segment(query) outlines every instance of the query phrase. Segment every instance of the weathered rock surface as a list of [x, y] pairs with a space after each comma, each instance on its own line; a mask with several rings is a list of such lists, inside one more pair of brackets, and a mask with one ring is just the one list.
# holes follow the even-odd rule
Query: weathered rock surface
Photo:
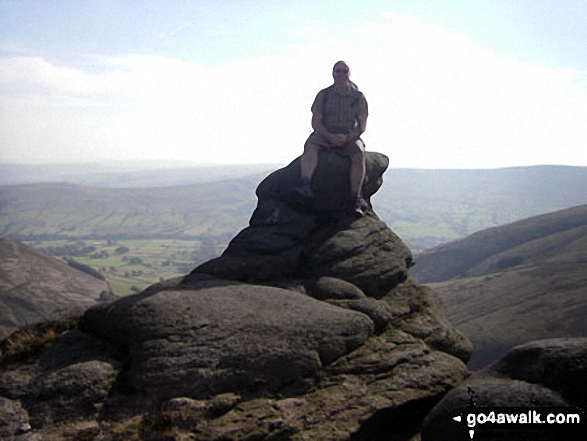
[[[348, 159], [334, 154], [322, 154], [314, 185], [317, 197], [309, 201], [292, 199], [289, 192], [299, 177], [299, 160], [268, 177], [258, 188], [259, 204], [248, 227], [236, 236], [222, 256], [197, 268], [189, 276], [156, 284], [144, 292], [87, 310], [78, 328], [62, 334], [39, 354], [6, 361], [0, 370], [0, 396], [7, 398], [5, 416], [21, 409], [33, 428], [27, 435], [71, 439], [260, 440], [410, 440], [416, 434], [426, 413], [452, 388], [469, 375], [465, 365], [472, 351], [470, 343], [447, 322], [442, 307], [433, 293], [407, 279], [407, 268], [412, 264], [410, 251], [373, 212], [368, 198], [380, 187], [388, 159], [374, 152], [367, 157], [368, 177], [364, 192], [366, 217], [354, 221], [341, 212], [348, 195]], [[19, 437], [12, 426], [6, 430]]]
[[[401, 284], [380, 298], [336, 299], [331, 302], [364, 302], [371, 307], [323, 302], [296, 291], [207, 278], [191, 285], [172, 283], [89, 310], [82, 320], [82, 330], [67, 331], [46, 347], [42, 355], [4, 365], [0, 373], [0, 394], [18, 409], [19, 403], [33, 428], [29, 434], [52, 434], [61, 426], [60, 433], [90, 434], [102, 440], [130, 439], [140, 433], [172, 427], [175, 439], [226, 440], [272, 439], [323, 440], [384, 439], [381, 428], [409, 440], [427, 412], [445, 393], [469, 375], [463, 361], [426, 343], [428, 337], [436, 333], [451, 335], [456, 339], [445, 347], [466, 347], [465, 337], [447, 332], [441, 309], [436, 310], [433, 293], [408, 281]], [[421, 300], [421, 311], [410, 311], [407, 302], [416, 295]], [[419, 329], [420, 337], [406, 331]], [[416, 322], [427, 323], [421, 330]], [[335, 286], [346, 286], [331, 280]]]
[[97, 417], [99, 409], [95, 405], [104, 402], [114, 383], [118, 372], [119, 363], [113, 359], [109, 344], [77, 330], [73, 330], [60, 335], [52, 344], [47, 347], [41, 356], [37, 356], [34, 361], [29, 360], [12, 362], [4, 359], [0, 373], [0, 395], [21, 402], [28, 412], [31, 425], [38, 427], [84, 417]]
[[5, 439], [23, 431], [25, 426], [28, 425], [28, 413], [22, 406], [20, 402], [1, 397], [0, 398], [0, 438]]
[[573, 338], [565, 339], [561, 338], [536, 341], [517, 346], [485, 370], [488, 374], [498, 377], [504, 377], [544, 386], [557, 392], [570, 402], [587, 409], [587, 384], [585, 380], [587, 376], [587, 338]]
[[[586, 405], [585, 377], [587, 379], [587, 338], [575, 339], [554, 339], [531, 342], [514, 348], [500, 359], [482, 371], [476, 373], [452, 390], [439, 402], [425, 419], [422, 434], [422, 441], [431, 441], [451, 439], [457, 433], [467, 434], [466, 424], [458, 424], [452, 418], [472, 408], [532, 408], [540, 412], [540, 408], [566, 408], [583, 409], [583, 418]], [[578, 434], [577, 430], [584, 430], [584, 425], [575, 429], [570, 424], [565, 427], [537, 427], [544, 430], [551, 429], [551, 439], [555, 439], [555, 430], [560, 430], [556, 439], [583, 439], [585, 433]], [[529, 429], [524, 433], [512, 429], [507, 432], [508, 440], [527, 439], [533, 436]], [[540, 439], [544, 434], [536, 433], [534, 439]], [[485, 439], [493, 439], [484, 433]], [[564, 430], [569, 431], [562, 436]]]
[[412, 254], [408, 247], [376, 216], [371, 207], [370, 198], [381, 186], [382, 176], [388, 165], [388, 158], [381, 154], [370, 152], [366, 155], [367, 175], [363, 193], [366, 215], [363, 219], [354, 221], [344, 214], [349, 198], [348, 174], [349, 158], [332, 153], [322, 153], [313, 183], [315, 197], [307, 200], [292, 197], [291, 192], [299, 178], [299, 159], [268, 176], [257, 188], [259, 202], [248, 227], [241, 231], [231, 242], [221, 257], [202, 264], [186, 277], [186, 283], [201, 274], [208, 274], [219, 278], [256, 283], [274, 282], [283, 278], [312, 279], [327, 276], [338, 278], [356, 285], [368, 296], [378, 297], [407, 278], [407, 269], [412, 265]]
[[249, 395], [287, 391], [303, 392], [312, 385], [321, 368], [362, 345], [374, 332], [374, 324], [367, 316], [350, 310], [336, 307], [301, 294], [276, 288], [221, 281], [203, 281], [188, 290], [165, 291], [129, 298], [106, 307], [90, 309], [84, 318], [83, 329], [128, 346], [130, 369], [128, 373], [128, 385], [156, 401], [182, 396], [205, 398], [227, 392]]
[[[380, 299], [362, 299], [381, 303], [393, 324], [377, 335], [375, 323], [368, 315], [318, 301], [302, 294], [282, 289], [215, 280], [204, 280], [194, 285], [139, 295], [119, 301], [109, 307], [94, 308], [85, 315], [83, 328], [125, 343], [128, 347], [128, 370], [121, 377], [134, 392], [130, 397], [114, 396], [104, 407], [104, 414], [115, 413], [137, 394], [145, 400], [164, 403], [161, 418], [168, 418], [196, 435], [196, 439], [278, 439], [282, 437], [303, 440], [323, 439], [344, 440], [371, 430], [366, 421], [390, 418], [406, 406], [423, 418], [426, 412], [446, 391], [460, 382], [468, 373], [463, 363], [453, 356], [430, 347], [425, 341], [402, 330], [414, 315], [407, 307], [408, 296], [414, 295], [418, 288], [408, 283], [400, 285]], [[429, 293], [422, 289], [423, 314], [431, 329], [445, 327], [438, 317], [442, 314], [430, 308]], [[401, 429], [414, 435], [418, 418], [395, 423], [393, 430]]]
[[[315, 195], [311, 200], [292, 199], [290, 191], [298, 182], [300, 174], [300, 157], [286, 167], [276, 171], [263, 180], [258, 187], [256, 193], [260, 201], [268, 201], [275, 200], [288, 201], [301, 211], [314, 214], [339, 218], [344, 210], [350, 193], [349, 176], [350, 159], [346, 156], [342, 156], [332, 152], [320, 152], [318, 165], [312, 181], [312, 185]], [[376, 152], [366, 152], [365, 158], [366, 166], [366, 176], [363, 188], [363, 197], [367, 200], [378, 191], [383, 182], [383, 174], [389, 166], [389, 159], [383, 154]]]

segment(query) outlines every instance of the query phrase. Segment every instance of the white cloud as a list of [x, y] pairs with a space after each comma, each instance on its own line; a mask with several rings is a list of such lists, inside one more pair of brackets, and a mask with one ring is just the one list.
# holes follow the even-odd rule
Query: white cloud
[[587, 165], [587, 160], [582, 153], [587, 133], [587, 126], [581, 121], [587, 110], [584, 73], [572, 70], [556, 69], [519, 62], [512, 58], [489, 51], [460, 36], [451, 34], [410, 17], [393, 16], [389, 22], [362, 29], [362, 35], [375, 35], [379, 44], [387, 50], [371, 49], [366, 58], [361, 59], [361, 84], [365, 91], [368, 85], [372, 114], [368, 137], [376, 150], [379, 144], [397, 166], [428, 167], [491, 167], [545, 163], [561, 163]]
[[0, 161], [42, 162], [93, 159], [180, 159], [210, 162], [288, 162], [301, 153], [303, 143], [310, 130], [310, 105], [317, 91], [331, 83], [330, 66], [340, 58], [350, 62], [353, 78], [368, 97], [371, 113], [365, 138], [368, 148], [388, 154], [394, 167], [490, 167], [547, 163], [586, 165], [585, 152], [587, 101], [585, 73], [526, 64], [488, 50], [467, 39], [408, 16], [391, 15], [342, 34], [339, 28], [324, 28], [312, 35], [305, 31], [315, 25], [310, 23], [300, 31], [306, 36], [285, 55], [212, 66], [205, 66], [172, 58], [137, 55], [96, 59], [87, 69], [59, 66], [39, 57], [13, 57], [0, 59]]

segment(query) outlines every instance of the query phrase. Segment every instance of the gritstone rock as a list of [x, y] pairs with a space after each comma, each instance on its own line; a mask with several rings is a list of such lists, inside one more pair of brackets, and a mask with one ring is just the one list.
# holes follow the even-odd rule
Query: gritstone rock
[[[379, 189], [388, 160], [383, 154], [367, 153], [367, 178], [363, 193], [366, 215], [361, 219], [350, 219], [344, 210], [348, 197], [349, 158], [322, 152], [313, 185], [317, 196], [311, 200], [293, 199], [290, 192], [299, 178], [299, 160], [265, 178], [256, 191], [260, 200], [248, 226], [234, 238], [222, 256], [204, 264], [185, 277], [159, 283], [138, 294], [87, 310], [78, 329], [60, 335], [41, 355], [6, 365], [0, 371], [0, 395], [6, 398], [4, 420], [14, 413], [30, 419], [36, 435], [60, 432], [65, 437], [89, 436], [104, 441], [145, 437], [152, 439], [245, 440], [355, 440], [412, 439], [427, 412], [452, 388], [469, 375], [465, 364], [472, 351], [469, 341], [451, 326], [434, 294], [406, 278], [412, 259], [410, 249], [375, 215], [369, 198]], [[409, 307], [416, 300], [419, 308]]]
[[337, 278], [354, 284], [368, 296], [379, 297], [407, 278], [407, 269], [412, 265], [412, 254], [408, 247], [376, 215], [371, 207], [370, 198], [382, 185], [382, 176], [388, 165], [388, 157], [379, 153], [369, 151], [366, 155], [366, 177], [363, 193], [366, 215], [363, 219], [353, 221], [345, 212], [349, 199], [350, 191], [348, 181], [349, 158], [330, 152], [320, 153], [319, 163], [313, 182], [315, 197], [309, 200], [292, 197], [291, 191], [298, 182], [300, 170], [299, 158], [286, 167], [268, 176], [257, 188], [258, 204], [248, 226], [235, 237], [221, 256], [199, 266], [185, 280], [185, 284], [202, 274], [208, 274], [219, 278], [254, 283], [270, 283], [287, 278], [311, 280], [325, 276]]
[[[586, 399], [585, 378], [587, 378], [587, 338], [569, 338], [544, 340], [527, 343], [513, 348], [500, 359], [485, 369], [476, 373], [448, 393], [433, 409], [425, 419], [422, 434], [422, 441], [444, 441], [454, 435], [458, 425], [453, 421], [453, 417], [464, 413], [473, 405], [479, 408], [530, 408], [538, 411], [542, 408], [564, 408], [585, 409]], [[509, 430], [507, 438], [513, 440], [529, 439], [533, 436], [529, 429], [524, 432], [520, 430]], [[574, 434], [572, 425], [560, 428]], [[583, 439], [563, 436], [556, 439]]]

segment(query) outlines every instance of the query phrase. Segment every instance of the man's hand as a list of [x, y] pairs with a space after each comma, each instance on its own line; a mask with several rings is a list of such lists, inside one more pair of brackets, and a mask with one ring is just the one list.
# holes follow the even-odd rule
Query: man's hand
[[348, 140], [348, 136], [344, 134], [330, 134], [329, 139], [330, 143], [335, 147], [340, 147], [344, 145], [345, 145]]

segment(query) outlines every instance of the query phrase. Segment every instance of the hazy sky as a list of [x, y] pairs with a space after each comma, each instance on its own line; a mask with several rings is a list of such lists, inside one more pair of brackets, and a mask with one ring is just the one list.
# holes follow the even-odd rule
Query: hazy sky
[[364, 139], [368, 149], [388, 154], [392, 167], [455, 168], [484, 168], [544, 164], [587, 165], [587, 0], [359, 0], [170, 0], [0, 0], [0, 162], [43, 163], [116, 160], [181, 160], [214, 163], [288, 163], [300, 154], [310, 130], [310, 106], [317, 92], [332, 83], [331, 67], [339, 58], [349, 63], [353, 80], [368, 98], [370, 115]]

